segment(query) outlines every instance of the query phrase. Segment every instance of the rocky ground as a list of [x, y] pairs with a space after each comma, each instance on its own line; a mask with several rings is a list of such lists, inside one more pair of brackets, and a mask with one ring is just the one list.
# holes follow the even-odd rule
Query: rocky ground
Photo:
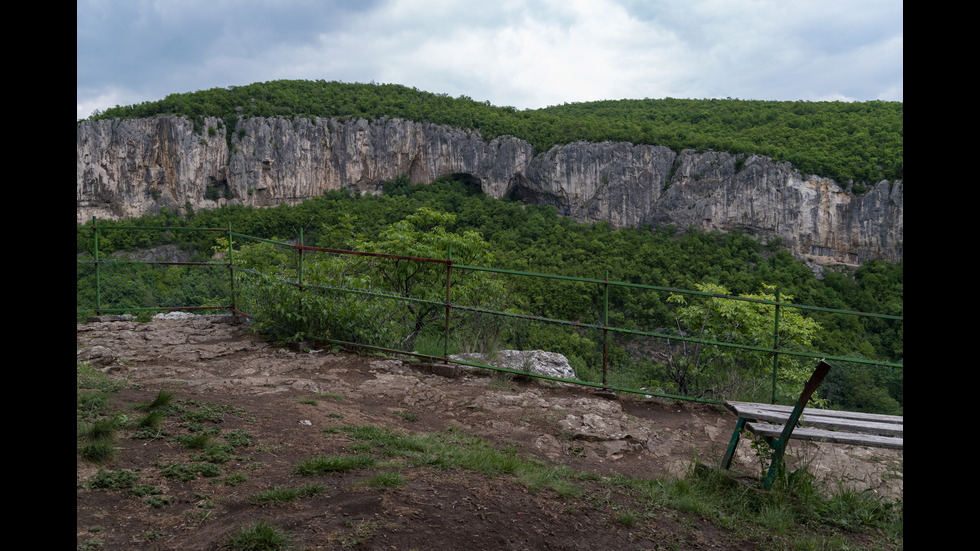
[[[584, 493], [576, 497], [563, 496], [550, 489], [535, 491], [511, 476], [490, 476], [464, 471], [397, 465], [403, 484], [385, 490], [365, 483], [383, 467], [318, 477], [325, 493], [279, 506], [257, 505], [252, 497], [259, 491], [311, 482], [297, 479], [293, 467], [311, 456], [349, 453], [355, 445], [342, 428], [369, 424], [409, 434], [462, 433], [577, 472], [643, 478], [684, 475], [694, 459], [713, 465], [719, 463], [736, 420], [732, 414], [716, 407], [594, 392], [592, 388], [513, 379], [476, 370], [328, 350], [298, 351], [269, 345], [227, 316], [173, 320], [88, 322], [76, 326], [79, 361], [86, 361], [128, 384], [114, 397], [114, 407], [124, 411], [166, 389], [184, 404], [215, 404], [225, 409], [219, 432], [248, 431], [252, 445], [222, 466], [222, 476], [181, 481], [161, 475], [163, 467], [190, 457], [172, 438], [120, 439], [115, 460], [100, 467], [78, 460], [77, 535], [79, 548], [99, 544], [102, 549], [219, 549], [226, 536], [235, 529], [263, 518], [291, 534], [298, 548], [421, 549], [555, 549], [754, 548], [699, 520], [669, 512], [637, 523], [616, 523], [616, 513], [628, 506], [619, 495], [589, 486], [588, 478], [582, 478]], [[815, 474], [833, 484], [841, 481], [891, 497], [902, 497], [901, 452], [793, 442], [792, 461], [806, 461]], [[115, 491], [90, 488], [88, 483], [101, 470], [129, 470], [161, 493], [156, 503]], [[742, 445], [735, 468], [749, 479], [760, 471], [750, 446]], [[171, 434], [182, 429], [168, 424]]]

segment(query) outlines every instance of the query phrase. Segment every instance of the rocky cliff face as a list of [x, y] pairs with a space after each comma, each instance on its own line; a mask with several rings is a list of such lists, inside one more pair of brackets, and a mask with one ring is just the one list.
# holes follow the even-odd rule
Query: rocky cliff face
[[903, 257], [903, 183], [883, 181], [861, 196], [848, 193], [832, 180], [800, 174], [789, 165], [758, 156], [736, 158], [726, 153], [685, 151], [677, 153], [665, 147], [619, 143], [573, 143], [534, 156], [532, 146], [517, 138], [500, 138], [487, 142], [476, 132], [401, 120], [354, 121], [258, 118], [242, 120], [228, 137], [219, 119], [207, 120], [199, 130], [185, 118], [162, 117], [157, 119], [84, 121], [77, 125], [77, 221], [131, 217], [162, 209], [213, 208], [229, 203], [262, 206], [299, 202], [339, 188], [378, 194], [384, 181], [407, 175], [413, 183], [430, 183], [442, 175], [455, 174], [480, 181], [484, 193], [497, 198], [508, 196], [534, 203], [554, 205], [561, 214], [583, 222], [605, 221], [615, 228], [672, 224], [677, 227], [727, 231], [738, 228], [756, 236], [777, 237], [798, 257], [809, 257], [821, 263], [857, 263], [872, 259], [896, 261]]

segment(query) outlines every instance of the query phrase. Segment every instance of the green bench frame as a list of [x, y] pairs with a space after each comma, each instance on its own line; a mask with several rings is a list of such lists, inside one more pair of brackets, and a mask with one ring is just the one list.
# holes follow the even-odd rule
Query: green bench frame
[[805, 386], [794, 407], [757, 403], [729, 401], [724, 404], [739, 417], [722, 464], [723, 469], [729, 469], [743, 430], [747, 430], [762, 437], [773, 450], [773, 455], [764, 484], [765, 489], [771, 488], [790, 439], [839, 443], [902, 450], [903, 446], [903, 416], [871, 414], [810, 408], [805, 407], [813, 393], [832, 367], [822, 360]]

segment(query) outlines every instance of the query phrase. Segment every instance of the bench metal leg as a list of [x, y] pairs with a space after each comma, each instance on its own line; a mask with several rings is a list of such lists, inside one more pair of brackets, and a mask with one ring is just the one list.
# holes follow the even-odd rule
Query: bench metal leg
[[722, 468], [726, 470], [730, 468], [731, 463], [740, 440], [740, 435], [746, 421], [746, 418], [739, 417], [728, 448], [723, 459]]

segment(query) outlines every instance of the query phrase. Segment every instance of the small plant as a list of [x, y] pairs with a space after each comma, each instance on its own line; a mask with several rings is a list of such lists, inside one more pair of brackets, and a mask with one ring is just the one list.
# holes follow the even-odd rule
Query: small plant
[[112, 490], [128, 488], [134, 485], [138, 481], [138, 476], [129, 471], [121, 470], [117, 470], [107, 471], [101, 468], [92, 478], [89, 483], [89, 488]]
[[628, 528], [634, 527], [638, 521], [638, 517], [636, 513], [632, 511], [627, 510], [618, 512], [615, 516], [615, 522], [619, 525]]
[[288, 549], [291, 536], [262, 519], [248, 526], [239, 526], [235, 532], [225, 537], [224, 548], [234, 551], [271, 551]]
[[157, 495], [152, 495], [147, 497], [143, 501], [154, 508], [163, 508], [168, 506], [172, 504], [175, 498]]
[[405, 484], [404, 478], [396, 472], [385, 471], [375, 475], [368, 480], [368, 486], [378, 489], [385, 489], [399, 487]]
[[252, 442], [252, 436], [245, 429], [239, 429], [223, 434], [223, 436], [230, 445], [235, 448], [246, 447], [251, 446]]
[[252, 501], [260, 505], [280, 504], [294, 501], [302, 498], [311, 497], [322, 494], [327, 489], [319, 484], [310, 484], [299, 487], [277, 487], [257, 493], [252, 497]]
[[248, 477], [243, 473], [237, 472], [228, 475], [221, 480], [221, 483], [227, 486], [237, 486], [246, 482]]
[[191, 434], [178, 435], [174, 439], [186, 448], [190, 449], [201, 450], [206, 448], [211, 443], [212, 439], [211, 435], [206, 433], [195, 433]]
[[86, 461], [96, 464], [102, 464], [107, 462], [114, 458], [116, 453], [115, 442], [111, 440], [103, 439], [99, 439], [83, 444], [79, 451], [81, 457]]
[[143, 497], [162, 494], [162, 490], [154, 486], [147, 484], [137, 484], [126, 491], [126, 496]]
[[412, 412], [405, 410], [394, 413], [398, 416], [407, 421], [411, 422], [415, 422], [419, 420], [419, 416]]
[[174, 395], [169, 392], [161, 390], [152, 401], [144, 403], [138, 403], [133, 405], [133, 409], [137, 411], [149, 412], [167, 409], [173, 404], [174, 399]]
[[311, 458], [302, 462], [294, 468], [294, 474], [301, 475], [314, 475], [330, 473], [343, 473], [373, 466], [376, 461], [374, 457], [367, 455], [339, 456], [320, 456]]
[[202, 462], [196, 462], [194, 463], [174, 463], [167, 465], [161, 469], [161, 474], [167, 478], [174, 478], [183, 481], [190, 481], [195, 479], [198, 475], [206, 477], [215, 477], [220, 475], [221, 469], [212, 463]]

